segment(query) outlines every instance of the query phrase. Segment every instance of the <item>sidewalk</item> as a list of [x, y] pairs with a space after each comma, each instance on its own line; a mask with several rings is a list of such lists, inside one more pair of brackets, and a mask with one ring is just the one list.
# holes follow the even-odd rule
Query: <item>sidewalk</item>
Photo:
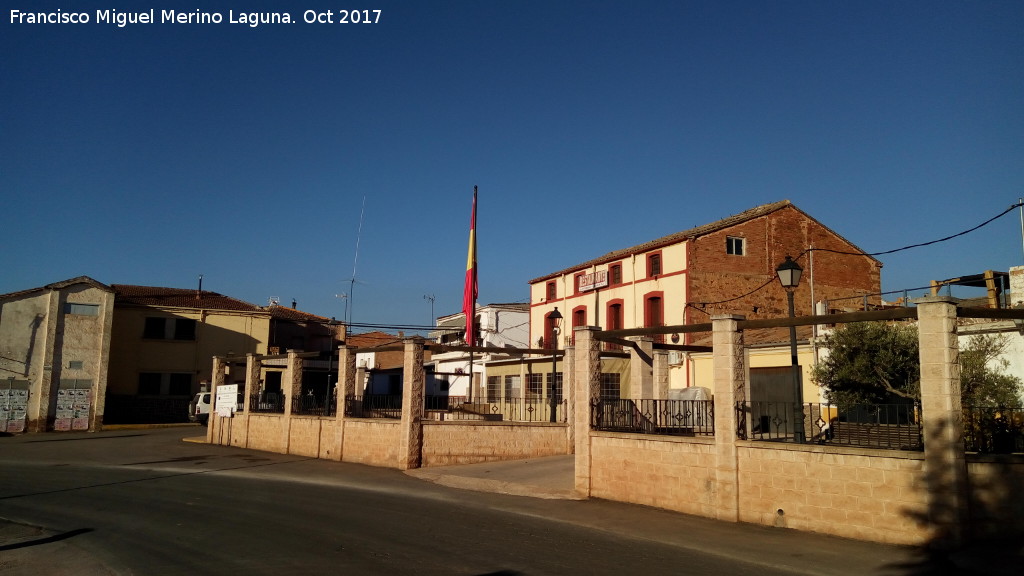
[[455, 488], [538, 498], [579, 500], [583, 499], [574, 491], [574, 455], [560, 455], [522, 460], [491, 462], [473, 464], [413, 469], [404, 472], [408, 475], [442, 485]]

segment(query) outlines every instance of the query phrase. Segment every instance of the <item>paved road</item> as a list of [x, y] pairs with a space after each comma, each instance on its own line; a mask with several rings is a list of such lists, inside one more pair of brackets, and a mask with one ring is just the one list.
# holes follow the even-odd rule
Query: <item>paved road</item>
[[0, 575], [33, 574], [143, 574], [424, 574], [451, 575], [522, 574], [746, 574], [762, 576], [800, 574], [876, 574], [909, 575], [959, 573], [912, 550], [751, 526], [716, 522], [658, 510], [603, 501], [550, 500], [466, 491], [433, 484], [392, 470], [183, 442], [195, 428], [0, 437]]

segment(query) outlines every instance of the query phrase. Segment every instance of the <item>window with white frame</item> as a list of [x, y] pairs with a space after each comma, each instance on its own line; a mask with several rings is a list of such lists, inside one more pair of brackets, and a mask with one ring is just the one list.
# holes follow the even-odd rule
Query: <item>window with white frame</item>
[[726, 237], [726, 250], [728, 255], [745, 255], [745, 239], [741, 237]]

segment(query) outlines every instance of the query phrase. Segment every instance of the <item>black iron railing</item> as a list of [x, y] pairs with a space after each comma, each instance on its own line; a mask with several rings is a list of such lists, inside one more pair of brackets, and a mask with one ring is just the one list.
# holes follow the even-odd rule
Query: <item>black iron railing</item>
[[923, 450], [920, 406], [914, 403], [840, 406], [827, 404], [809, 403], [800, 404], [784, 402], [740, 402], [736, 404], [737, 418], [737, 434], [739, 438], [760, 441], [799, 442], [884, 449]]
[[1024, 409], [990, 408], [967, 407], [963, 409], [964, 415], [963, 427], [964, 431], [965, 448], [968, 452], [987, 453], [1017, 453], [1024, 452]]
[[714, 410], [712, 400], [673, 400], [651, 399], [632, 400], [624, 399], [591, 399], [591, 425], [594, 430], [682, 436], [714, 436]]
[[[465, 396], [433, 397], [428, 396], [425, 402], [428, 417], [456, 420], [479, 420], [525, 422], [549, 422], [566, 423], [566, 400], [557, 398], [553, 406], [550, 400], [542, 397], [505, 397], [468, 400]], [[552, 407], [555, 411], [552, 419]]]
[[400, 419], [402, 408], [402, 395], [391, 395], [368, 394], [361, 396], [348, 395], [345, 399], [345, 415], [349, 417], [360, 418]]
[[260, 413], [284, 413], [285, 409], [284, 398], [283, 394], [271, 392], [263, 392], [256, 396], [250, 398], [249, 412]]
[[331, 406], [332, 403], [328, 402], [326, 398], [311, 394], [301, 394], [292, 398], [292, 414], [299, 415], [330, 416], [334, 411]]

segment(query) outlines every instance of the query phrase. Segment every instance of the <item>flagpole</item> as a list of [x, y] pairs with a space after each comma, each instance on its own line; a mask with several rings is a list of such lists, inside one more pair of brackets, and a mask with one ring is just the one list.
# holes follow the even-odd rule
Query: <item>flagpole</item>
[[477, 282], [476, 253], [476, 224], [477, 202], [477, 186], [474, 186], [470, 228], [470, 232], [464, 293], [463, 311], [466, 318], [466, 344], [471, 347], [469, 357], [469, 382], [467, 388], [467, 402], [472, 402], [473, 396], [474, 376], [473, 372], [474, 354], [472, 348], [475, 344], [475, 313], [478, 288]]

